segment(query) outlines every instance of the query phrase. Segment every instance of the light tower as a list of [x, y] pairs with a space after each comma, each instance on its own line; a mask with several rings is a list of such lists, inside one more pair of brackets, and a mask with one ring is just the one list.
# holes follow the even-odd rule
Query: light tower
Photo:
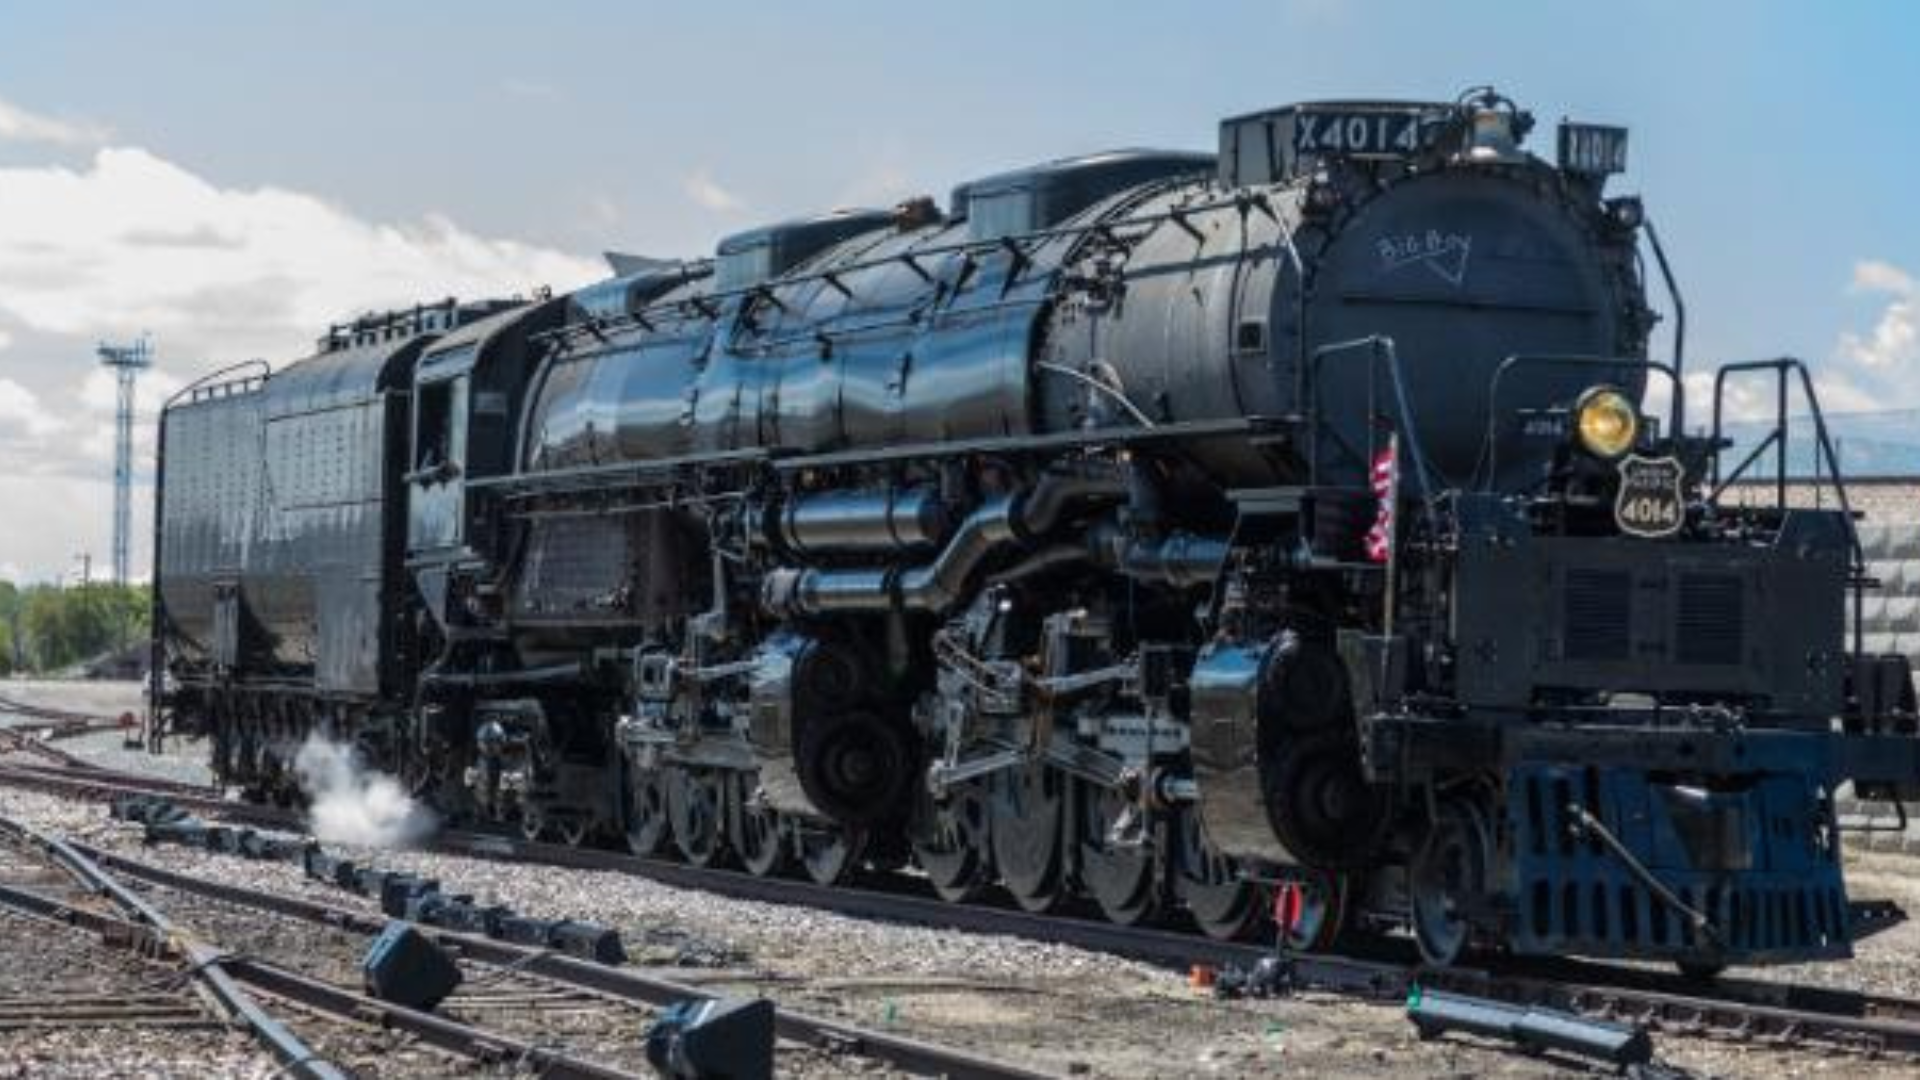
[[152, 365], [150, 343], [143, 337], [129, 345], [99, 344], [97, 351], [101, 364], [116, 371], [118, 395], [117, 401], [112, 552], [112, 573], [115, 584], [124, 585], [128, 579], [131, 524], [132, 442], [135, 396], [135, 381], [140, 371]]

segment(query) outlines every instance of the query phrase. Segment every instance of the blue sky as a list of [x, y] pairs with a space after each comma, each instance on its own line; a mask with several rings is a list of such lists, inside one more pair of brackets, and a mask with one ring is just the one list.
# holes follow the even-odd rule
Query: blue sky
[[1122, 145], [1212, 146], [1219, 117], [1297, 99], [1333, 96], [1443, 97], [1491, 81], [1535, 112], [1545, 136], [1561, 115], [1631, 126], [1632, 170], [1620, 188], [1642, 192], [1686, 283], [1696, 359], [1794, 352], [1822, 363], [1834, 408], [1920, 404], [1920, 46], [1920, 3], [1197, 3], [737, 4], [510, 4], [0, 3], [0, 451], [17, 463], [0, 482], [0, 497], [39, 498], [59, 522], [28, 531], [0, 518], [0, 572], [51, 577], [79, 550], [105, 551], [105, 386], [88, 361], [94, 338], [153, 330], [163, 366], [148, 397], [219, 361], [296, 354], [328, 318], [421, 295], [574, 283], [606, 247], [663, 255], [701, 253], [723, 232], [814, 209], [944, 191], [965, 177], [1049, 157]]

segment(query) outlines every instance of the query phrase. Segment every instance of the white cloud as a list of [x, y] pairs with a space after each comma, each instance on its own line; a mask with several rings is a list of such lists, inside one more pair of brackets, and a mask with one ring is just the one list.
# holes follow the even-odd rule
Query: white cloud
[[[15, 581], [50, 581], [59, 576], [76, 573], [76, 553], [91, 553], [97, 574], [104, 574], [111, 548], [111, 473], [103, 471], [96, 480], [0, 473], [0, 501], [8, 506], [32, 506], [31, 522], [0, 527], [0, 551], [4, 551], [6, 567], [0, 567], [0, 578]], [[137, 491], [133, 500], [134, 578], [147, 578], [145, 549], [152, 525], [150, 489], [144, 493]]]
[[0, 141], [9, 141], [71, 145], [97, 145], [110, 137], [110, 132], [101, 126], [84, 122], [58, 119], [33, 112], [0, 99]]
[[[42, 163], [0, 167], [0, 338], [0, 505], [35, 508], [33, 514], [0, 514], [0, 555], [33, 577], [52, 577], [80, 549], [106, 551], [116, 391], [112, 375], [91, 360], [95, 342], [152, 334], [158, 363], [136, 385], [136, 460], [142, 473], [150, 467], [156, 416], [165, 398], [195, 375], [238, 360], [263, 356], [279, 366], [305, 355], [326, 325], [365, 311], [450, 296], [473, 299], [527, 293], [544, 284], [562, 291], [605, 275], [600, 261], [518, 241], [482, 236], [434, 213], [409, 222], [372, 222], [315, 195], [288, 189], [223, 187], [145, 149], [104, 146], [75, 168]], [[57, 128], [0, 103], [0, 138], [78, 139], [85, 130]], [[135, 573], [144, 573], [146, 528], [136, 524]], [[151, 488], [135, 493], [136, 515], [145, 515]]]
[[0, 168], [0, 308], [26, 327], [49, 333], [119, 336], [150, 330], [169, 354], [217, 361], [264, 355], [284, 358], [329, 323], [371, 307], [400, 306], [444, 296], [480, 297], [527, 291], [543, 283], [568, 288], [599, 275], [597, 263], [524, 243], [479, 237], [437, 214], [404, 224], [368, 222], [313, 195], [276, 188], [224, 189], [143, 149], [106, 148], [81, 170], [58, 167]]
[[1878, 292], [1900, 294], [1912, 294], [1916, 288], [1915, 279], [1903, 270], [1889, 263], [1878, 260], [1869, 260], [1856, 264], [1852, 289], [1862, 292]]
[[1841, 331], [1831, 355], [1816, 370], [1816, 382], [1824, 409], [1830, 413], [1879, 411], [1920, 407], [1920, 280], [1905, 269], [1881, 260], [1864, 260], [1856, 264], [1848, 292], [1870, 298], [1882, 305], [1869, 328]]
[[[1856, 263], [1846, 292], [1873, 299], [1881, 304], [1869, 328], [1840, 330], [1829, 354], [1810, 365], [1821, 408], [1828, 416], [1920, 408], [1920, 280], [1901, 267], [1881, 260], [1864, 260]], [[1751, 376], [1729, 380], [1724, 387], [1723, 411], [1727, 420], [1738, 422], [1772, 421], [1778, 406], [1771, 377]], [[1714, 388], [1713, 371], [1695, 369], [1685, 377], [1690, 429], [1704, 427], [1710, 421]], [[1663, 414], [1667, 397], [1661, 379], [1650, 382], [1649, 407]], [[1797, 413], [1804, 409], [1797, 386], [1791, 394], [1790, 409]]]
[[1920, 364], [1920, 284], [1904, 271], [1885, 262], [1869, 261], [1856, 265], [1852, 291], [1886, 298], [1886, 306], [1871, 330], [1864, 334], [1846, 332], [1841, 335], [1838, 350], [1840, 359], [1872, 371], [1893, 373], [1909, 365]]
[[0, 378], [0, 446], [8, 446], [16, 441], [36, 441], [65, 428], [64, 422], [48, 413], [35, 393], [12, 378]]
[[683, 189], [688, 198], [704, 209], [718, 213], [729, 213], [746, 208], [745, 201], [715, 181], [708, 169], [702, 168], [686, 177], [683, 183]]

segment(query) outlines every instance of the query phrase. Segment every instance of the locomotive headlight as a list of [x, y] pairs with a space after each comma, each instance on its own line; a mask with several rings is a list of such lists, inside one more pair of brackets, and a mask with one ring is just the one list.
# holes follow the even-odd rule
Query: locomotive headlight
[[1575, 428], [1580, 446], [1597, 457], [1607, 460], [1617, 459], [1632, 449], [1638, 436], [1639, 418], [1633, 403], [1618, 389], [1608, 386], [1596, 386], [1583, 393], [1575, 406]]

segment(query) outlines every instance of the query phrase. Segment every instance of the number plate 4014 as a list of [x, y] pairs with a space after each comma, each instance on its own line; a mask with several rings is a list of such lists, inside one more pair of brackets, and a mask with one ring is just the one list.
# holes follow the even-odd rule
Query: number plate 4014
[[1619, 463], [1620, 482], [1615, 504], [1616, 523], [1623, 533], [1648, 538], [1668, 537], [1678, 531], [1684, 520], [1683, 466], [1673, 457], [1646, 458], [1630, 454]]

